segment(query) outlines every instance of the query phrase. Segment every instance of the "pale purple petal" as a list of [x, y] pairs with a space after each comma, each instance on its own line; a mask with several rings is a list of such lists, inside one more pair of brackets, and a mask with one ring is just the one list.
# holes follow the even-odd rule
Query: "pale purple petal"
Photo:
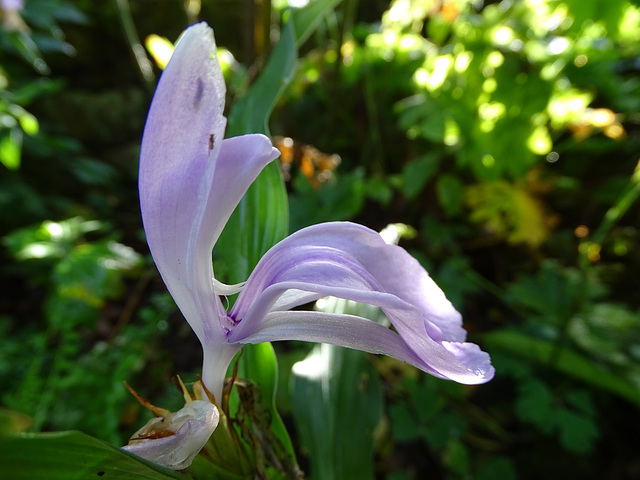
[[444, 342], [462, 345], [466, 337], [459, 314], [417, 261], [402, 248], [386, 244], [376, 232], [361, 226], [349, 223], [328, 223], [307, 228], [295, 233], [277, 245], [266, 254], [253, 272], [229, 315], [239, 323], [228, 335], [229, 342], [241, 342], [257, 329], [267, 313], [286, 290], [291, 289], [313, 293], [322, 296], [330, 295], [381, 307], [405, 343], [419, 358], [422, 364], [421, 368], [431, 373], [435, 370], [442, 376], [464, 383], [481, 383], [493, 377], [493, 370], [488, 363], [488, 356], [471, 356], [463, 354], [467, 349], [447, 349]]
[[23, 9], [24, 5], [24, 0], [4, 0], [0, 1], [0, 9], [7, 11], [18, 11]]
[[206, 212], [204, 216], [202, 232], [205, 232], [201, 241], [206, 243], [210, 253], [224, 226], [247, 190], [264, 167], [280, 155], [279, 149], [273, 147], [269, 138], [261, 134], [249, 134], [225, 139], [216, 164], [215, 175], [210, 187], [210, 195], [206, 207]]
[[147, 241], [156, 265], [172, 296], [198, 336], [202, 339], [205, 333], [202, 319], [222, 314], [222, 305], [214, 297], [211, 279], [213, 275], [211, 262], [202, 262], [207, 253], [199, 241], [201, 225], [215, 171], [216, 162], [222, 143], [226, 121], [223, 115], [225, 89], [224, 80], [215, 54], [216, 50], [211, 29], [202, 23], [188, 28], [178, 42], [171, 59], [160, 78], [148, 115], [141, 148], [139, 182], [141, 210]]
[[398, 334], [386, 327], [371, 320], [352, 315], [329, 313], [314, 311], [275, 311], [269, 313], [256, 329], [249, 335], [241, 340], [240, 343], [255, 343], [289, 340], [305, 341], [317, 343], [327, 343], [375, 354], [383, 354], [397, 359], [424, 370], [433, 375], [442, 378], [448, 378], [424, 363], [407, 345]]
[[[219, 414], [217, 408], [208, 401], [197, 400], [187, 403], [180, 411], [170, 414], [170, 418], [153, 419], [150, 423], [157, 421], [162, 422], [163, 430], [176, 431], [175, 435], [162, 438], [144, 440], [122, 447], [125, 450], [164, 467], [175, 470], [179, 470], [187, 468], [208, 440], [219, 423]], [[143, 428], [134, 437], [139, 433], [150, 433]]]
[[[335, 260], [339, 262], [348, 261], [354, 264], [354, 268], [364, 269], [379, 284], [382, 291], [392, 294], [416, 307], [426, 315], [433, 326], [431, 335], [441, 335], [435, 340], [464, 341], [467, 333], [462, 327], [462, 318], [418, 261], [400, 247], [386, 244], [378, 233], [360, 225], [346, 222], [332, 222], [312, 226], [298, 231], [281, 242], [266, 254], [252, 275], [252, 280], [244, 296], [255, 300], [262, 290], [272, 283], [273, 269], [267, 266], [271, 263], [278, 263], [280, 269], [288, 268], [284, 262], [293, 251], [301, 252], [322, 249], [332, 250], [345, 256], [345, 260]], [[242, 306], [249, 305], [253, 302], [248, 299], [243, 299]], [[323, 253], [319, 253], [321, 262]], [[316, 274], [312, 271], [311, 278]]]
[[216, 48], [211, 29], [202, 22], [187, 29], [177, 44], [171, 60], [162, 74], [149, 112], [142, 143], [139, 182], [142, 217], [151, 253], [166, 285], [187, 320], [203, 344], [219, 343], [224, 340], [224, 332], [218, 320], [225, 317], [225, 310], [216, 295], [210, 252], [229, 217], [247, 189], [265, 165], [274, 159], [279, 153], [264, 135], [248, 135], [222, 140], [226, 121], [223, 115], [225, 88], [224, 81], [216, 56]]
[[475, 344], [466, 342], [462, 343], [450, 342], [442, 342], [443, 346], [448, 350], [465, 365], [475, 365], [476, 373], [479, 376], [483, 376], [484, 372], [494, 371], [491, 364], [489, 355], [481, 350], [479, 346]]
[[243, 346], [239, 344], [217, 343], [202, 343], [204, 357], [203, 362], [202, 381], [207, 388], [214, 396], [216, 402], [220, 404], [222, 397], [222, 393], [225, 379], [228, 367], [234, 356], [240, 349]]

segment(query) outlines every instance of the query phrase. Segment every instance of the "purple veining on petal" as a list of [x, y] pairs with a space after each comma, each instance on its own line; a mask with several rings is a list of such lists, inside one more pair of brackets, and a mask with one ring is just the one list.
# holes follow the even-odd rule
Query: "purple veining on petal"
[[[487, 363], [488, 356], [471, 356], [464, 353], [468, 347], [448, 348], [444, 345], [465, 345], [466, 332], [461, 328], [461, 317], [427, 273], [407, 252], [396, 246], [386, 244], [377, 233], [361, 226], [349, 223], [328, 223], [314, 226], [297, 232], [278, 244], [264, 256], [248, 280], [231, 312], [241, 321], [228, 335], [229, 342], [244, 342], [258, 330], [268, 334], [261, 326], [277, 301], [288, 289], [311, 292], [319, 297], [329, 295], [381, 307], [403, 340], [405, 347], [390, 355], [406, 360], [409, 350], [421, 360], [410, 362], [426, 371], [465, 383], [478, 383], [489, 380], [494, 371], [477, 365]], [[309, 326], [307, 341], [324, 341], [332, 336]], [[298, 326], [291, 326], [298, 340], [305, 336]], [[355, 338], [351, 343], [356, 349], [359, 342]], [[282, 324], [278, 324], [279, 331], [286, 332]], [[421, 288], [409, 287], [408, 281]], [[368, 351], [376, 350], [371, 344]], [[358, 326], [367, 328], [365, 323]]]

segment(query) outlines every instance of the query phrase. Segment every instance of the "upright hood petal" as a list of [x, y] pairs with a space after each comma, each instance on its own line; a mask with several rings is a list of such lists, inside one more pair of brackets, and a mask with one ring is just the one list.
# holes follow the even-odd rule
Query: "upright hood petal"
[[160, 79], [149, 111], [141, 148], [139, 186], [142, 217], [150, 251], [166, 285], [185, 317], [203, 344], [221, 342], [223, 333], [217, 320], [225, 315], [224, 308], [215, 294], [211, 251], [226, 222], [248, 187], [265, 165], [276, 157], [278, 152], [264, 135], [250, 135], [223, 140], [226, 120], [223, 114], [226, 88], [216, 54], [216, 47], [212, 30], [203, 22], [187, 29], [178, 42], [172, 57]]
[[[148, 244], [157, 267], [168, 289], [184, 315], [200, 338], [204, 337], [204, 325], [198, 321], [203, 315], [212, 316], [220, 313], [222, 305], [214, 301], [211, 279], [213, 275], [211, 263], [196, 260], [207, 255], [205, 245], [199, 245], [200, 231], [218, 156], [226, 123], [223, 113], [226, 88], [216, 56], [216, 48], [211, 29], [202, 23], [188, 28], [179, 39], [171, 59], [161, 76], [152, 101], [144, 130], [140, 157], [139, 188], [142, 217]], [[209, 296], [207, 311], [203, 311], [203, 303], [197, 299]]]

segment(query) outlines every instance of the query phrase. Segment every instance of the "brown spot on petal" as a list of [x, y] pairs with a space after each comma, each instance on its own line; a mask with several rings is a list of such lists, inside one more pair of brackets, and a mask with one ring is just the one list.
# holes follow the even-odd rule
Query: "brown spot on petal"
[[196, 90], [195, 92], [193, 104], [194, 108], [195, 108], [199, 107], [204, 95], [204, 83], [202, 79], [197, 77], [196, 82]]

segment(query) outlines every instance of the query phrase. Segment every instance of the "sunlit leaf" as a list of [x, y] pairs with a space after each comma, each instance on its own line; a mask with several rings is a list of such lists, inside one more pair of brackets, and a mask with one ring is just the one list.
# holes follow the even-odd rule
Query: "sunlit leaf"
[[39, 125], [36, 117], [29, 113], [25, 111], [18, 117], [18, 119], [21, 127], [26, 134], [31, 135], [35, 135], [39, 129]]
[[508, 242], [513, 244], [524, 243], [534, 246], [540, 245], [546, 238], [549, 231], [547, 223], [547, 217], [540, 201], [532, 196], [526, 189], [519, 185], [502, 181], [497, 182], [482, 183], [467, 187], [465, 195], [465, 200], [472, 210], [470, 217], [472, 221], [484, 224], [486, 230], [491, 233], [500, 237], [505, 237]]
[[145, 40], [145, 46], [152, 56], [154, 60], [160, 69], [164, 69], [168, 63], [173, 52], [174, 46], [167, 38], [159, 36], [155, 34], [150, 34]]
[[21, 153], [20, 154], [21, 142], [16, 137], [16, 135], [4, 135], [0, 140], [0, 161], [8, 170], [15, 170], [20, 167]]
[[530, 136], [527, 140], [527, 146], [532, 153], [539, 155], [544, 155], [548, 154], [551, 150], [553, 146], [548, 130], [545, 126], [537, 126], [532, 132]]
[[[357, 478], [365, 479], [374, 478], [373, 463], [374, 438], [373, 431], [381, 420], [383, 403], [382, 388], [379, 377], [369, 364], [363, 352], [323, 344], [315, 346], [309, 355], [302, 361], [293, 366], [293, 411], [297, 430], [304, 448], [309, 452], [310, 476], [314, 478], [350, 479]], [[375, 319], [377, 309], [330, 297], [324, 304], [323, 311], [364, 315]]]
[[[328, 345], [317, 345], [305, 360], [294, 365], [293, 408], [297, 429], [302, 443], [309, 454], [311, 464], [310, 473], [314, 478], [350, 479], [355, 478], [374, 478], [373, 465], [373, 432], [382, 416], [382, 392], [379, 379], [366, 360], [366, 356], [361, 352]], [[353, 402], [354, 395], [359, 399]]]

